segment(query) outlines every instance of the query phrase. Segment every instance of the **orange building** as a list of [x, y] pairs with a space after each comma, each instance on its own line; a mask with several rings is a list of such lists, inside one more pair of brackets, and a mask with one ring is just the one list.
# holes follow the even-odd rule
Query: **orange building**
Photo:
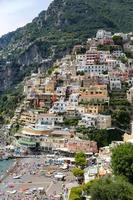
[[54, 93], [55, 87], [56, 82], [54, 80], [50, 80], [45, 86], [45, 93]]
[[108, 94], [107, 85], [93, 85], [95, 86], [91, 86], [88, 88], [81, 88], [80, 93], [79, 101], [81, 102], [84, 101], [82, 102], [86, 101], [91, 102], [91, 101], [96, 102], [108, 102], [109, 100]]

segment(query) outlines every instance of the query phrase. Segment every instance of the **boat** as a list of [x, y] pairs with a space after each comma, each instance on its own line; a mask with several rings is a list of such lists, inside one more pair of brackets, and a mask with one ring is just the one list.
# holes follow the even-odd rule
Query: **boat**
[[7, 193], [14, 194], [18, 191], [14, 190], [12, 191], [7, 191]]
[[23, 176], [21, 175], [17, 175], [19, 176], [14, 176], [13, 179], [19, 179]]

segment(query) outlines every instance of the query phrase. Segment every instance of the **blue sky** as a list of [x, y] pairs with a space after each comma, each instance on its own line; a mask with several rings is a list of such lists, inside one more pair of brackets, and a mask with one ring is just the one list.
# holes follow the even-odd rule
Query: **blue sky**
[[35, 18], [42, 10], [46, 10], [48, 6], [52, 1], [53, 0], [0, 0], [0, 36], [4, 34], [14, 30], [18, 28], [23, 26], [29, 22], [31, 22], [33, 18]]

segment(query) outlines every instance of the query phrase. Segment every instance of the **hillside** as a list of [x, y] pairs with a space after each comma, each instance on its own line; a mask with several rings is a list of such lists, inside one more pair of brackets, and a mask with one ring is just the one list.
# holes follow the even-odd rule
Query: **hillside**
[[24, 27], [19, 29], [0, 38], [0, 80], [1, 86], [0, 90], [2, 91], [8, 88], [12, 85], [19, 83], [30, 71], [36, 69], [36, 66], [40, 66], [47, 67], [51, 66], [53, 60], [64, 55], [74, 44], [78, 44], [84, 42], [87, 38], [92, 36], [96, 33], [97, 29], [102, 28], [109, 30], [113, 32], [120, 32], [118, 31], [128, 32], [133, 30], [133, 0], [111, 0], [113, 1], [105, 0], [54, 0], [49, 7], [47, 11], [42, 11], [38, 17]]

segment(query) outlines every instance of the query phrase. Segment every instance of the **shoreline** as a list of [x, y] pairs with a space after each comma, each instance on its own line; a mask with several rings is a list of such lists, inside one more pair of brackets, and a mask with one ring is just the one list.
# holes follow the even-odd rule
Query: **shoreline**
[[6, 170], [6, 171], [2, 176], [1, 174], [0, 181], [0, 185], [10, 174], [11, 172], [12, 174], [17, 167], [21, 159], [17, 159], [9, 168], [10, 169]]

